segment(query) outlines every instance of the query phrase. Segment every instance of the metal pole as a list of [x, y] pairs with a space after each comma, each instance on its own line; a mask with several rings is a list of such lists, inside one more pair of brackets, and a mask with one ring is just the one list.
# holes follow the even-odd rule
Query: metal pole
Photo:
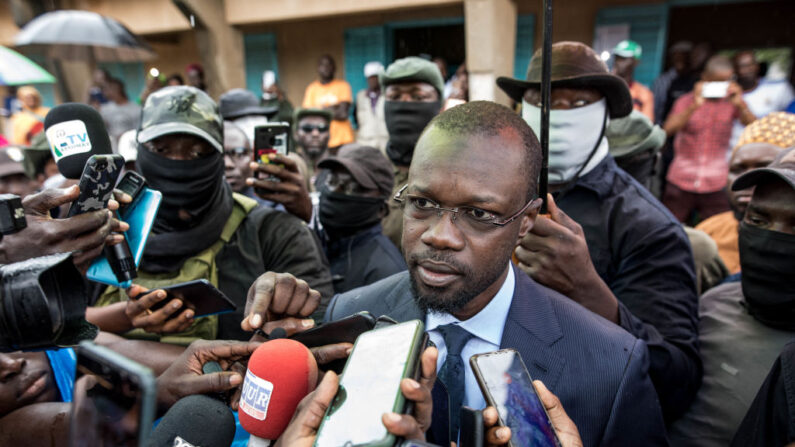
[[548, 170], [549, 144], [549, 128], [550, 106], [551, 78], [551, 57], [552, 35], [552, 0], [543, 0], [543, 39], [541, 83], [541, 124], [540, 141], [542, 152], [542, 162], [539, 179], [539, 194], [542, 199], [541, 213], [547, 213]]

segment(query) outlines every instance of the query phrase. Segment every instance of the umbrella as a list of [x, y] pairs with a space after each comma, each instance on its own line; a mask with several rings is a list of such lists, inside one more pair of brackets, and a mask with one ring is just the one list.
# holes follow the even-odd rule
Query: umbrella
[[43, 14], [25, 25], [15, 39], [15, 46], [36, 49], [43, 49], [49, 57], [56, 59], [74, 59], [92, 62], [133, 62], [155, 58], [155, 52], [118, 21], [89, 11], [61, 10]]
[[0, 85], [21, 85], [37, 83], [55, 83], [55, 78], [49, 73], [37, 64], [26, 57], [8, 48], [0, 46]]
[[540, 143], [542, 151], [542, 164], [539, 179], [539, 194], [542, 199], [541, 213], [547, 213], [548, 169], [549, 128], [550, 106], [551, 82], [551, 57], [552, 35], [552, 0], [543, 0], [543, 39], [541, 85], [542, 112], [541, 121]]

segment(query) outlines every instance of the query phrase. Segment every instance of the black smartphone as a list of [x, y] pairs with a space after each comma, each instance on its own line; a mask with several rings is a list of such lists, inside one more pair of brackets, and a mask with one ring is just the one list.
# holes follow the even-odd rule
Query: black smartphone
[[508, 445], [518, 447], [560, 447], [560, 443], [544, 406], [537, 395], [530, 376], [519, 353], [512, 349], [505, 349], [493, 352], [475, 355], [470, 358], [470, 364], [481, 391], [488, 405], [497, 408], [500, 425], [507, 426], [511, 429], [512, 439]]
[[[290, 150], [289, 144], [290, 140], [290, 127], [289, 123], [283, 122], [274, 122], [254, 127], [254, 149], [253, 153], [254, 161], [261, 164], [267, 164], [271, 162], [269, 156], [271, 154], [276, 154], [287, 155]], [[278, 177], [272, 175], [263, 178], [263, 179], [275, 182], [281, 181]]]
[[460, 410], [460, 422], [459, 447], [483, 447], [485, 437], [482, 411], [471, 408], [463, 405]]
[[145, 178], [141, 175], [134, 171], [126, 171], [116, 186], [117, 189], [131, 196], [132, 200], [129, 204], [122, 204], [122, 208], [126, 208], [132, 206], [140, 196], [141, 191], [145, 188], [146, 184]]
[[131, 447], [144, 447], [152, 427], [156, 410], [156, 387], [155, 376], [151, 370], [115, 352], [85, 340], [77, 347], [77, 368], [71, 412], [69, 443], [70, 447], [104, 447], [108, 446]]
[[368, 312], [364, 311], [344, 318], [339, 320], [323, 324], [315, 328], [292, 335], [289, 338], [300, 342], [309, 348], [338, 343], [354, 343], [359, 336], [363, 333], [373, 329], [376, 323], [376, 319]]
[[112, 155], [93, 155], [87, 161], [79, 182], [80, 194], [76, 201], [72, 203], [68, 213], [68, 217], [105, 208], [112, 197], [112, 193], [124, 164], [122, 155], [114, 154]]
[[236, 311], [237, 307], [228, 297], [206, 280], [200, 279], [164, 287], [157, 287], [167, 292], [167, 298], [160, 301], [151, 307], [150, 310], [154, 311], [166, 305], [172, 299], [177, 298], [183, 301], [183, 307], [172, 314], [175, 317], [185, 310], [190, 309], [194, 310], [194, 317], [199, 317], [230, 312]]

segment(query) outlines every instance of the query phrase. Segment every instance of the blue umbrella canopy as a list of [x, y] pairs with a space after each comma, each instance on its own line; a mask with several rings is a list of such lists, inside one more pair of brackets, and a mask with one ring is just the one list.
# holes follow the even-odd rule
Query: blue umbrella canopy
[[15, 51], [0, 45], [0, 85], [21, 85], [39, 83], [55, 83], [56, 81], [53, 76], [33, 61]]
[[93, 12], [73, 10], [60, 10], [43, 14], [26, 24], [15, 38], [15, 46], [43, 50], [49, 57], [60, 59], [72, 59], [103, 62], [132, 62], [155, 58], [155, 51], [118, 21]]

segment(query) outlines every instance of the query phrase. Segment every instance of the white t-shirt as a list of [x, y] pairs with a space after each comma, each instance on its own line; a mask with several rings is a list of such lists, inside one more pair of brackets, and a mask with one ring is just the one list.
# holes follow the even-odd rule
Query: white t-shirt
[[[743, 97], [750, 110], [757, 118], [761, 118], [773, 112], [785, 110], [795, 98], [792, 86], [785, 80], [781, 80], [773, 81], [763, 78], [755, 89], [749, 92], [744, 93]], [[741, 134], [745, 126], [737, 120], [735, 120], [730, 141], [729, 154], [738, 141]]]

